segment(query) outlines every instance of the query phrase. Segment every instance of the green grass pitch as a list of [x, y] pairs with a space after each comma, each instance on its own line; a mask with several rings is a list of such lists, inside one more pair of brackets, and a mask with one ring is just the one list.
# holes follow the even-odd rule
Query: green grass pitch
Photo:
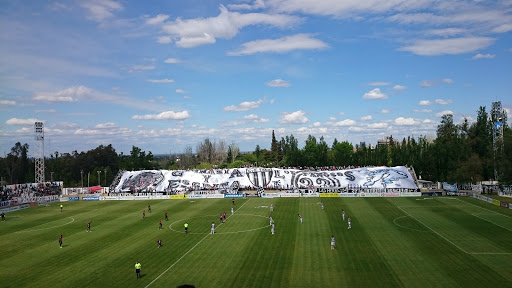
[[[64, 210], [60, 211], [60, 202], [6, 214], [6, 222], [0, 222], [1, 267], [0, 272], [0, 287], [178, 287], [183, 284], [203, 287], [512, 287], [512, 211], [474, 199], [441, 197], [437, 198], [318, 198], [235, 199], [235, 214], [231, 215], [231, 199], [63, 202]], [[136, 260], [142, 263], [142, 278], [136, 279], [134, 268]], [[342, 208], [352, 219], [352, 228], [347, 230], [347, 222], [341, 219]], [[275, 220], [275, 235], [270, 234], [269, 215]], [[219, 224], [219, 212], [227, 212], [227, 222]], [[336, 237], [336, 249], [330, 250], [330, 235]], [[217, 225], [216, 234], [210, 235], [211, 221]], [[184, 233], [184, 222], [189, 222], [189, 234]], [[59, 248], [58, 237], [63, 234], [63, 248]], [[92, 221], [92, 232], [87, 232], [87, 221]], [[305, 223], [299, 224], [298, 213], [302, 215]], [[160, 249], [157, 244], [159, 237], [164, 244]], [[163, 222], [163, 229], [159, 230], [159, 220]], [[152, 208], [152, 214], [147, 211], [148, 203]], [[272, 213], [269, 208], [272, 202], [275, 208]], [[169, 216], [169, 221], [164, 220], [165, 211]], [[323, 211], [319, 201], [325, 202]], [[145, 208], [146, 218], [141, 217]]]

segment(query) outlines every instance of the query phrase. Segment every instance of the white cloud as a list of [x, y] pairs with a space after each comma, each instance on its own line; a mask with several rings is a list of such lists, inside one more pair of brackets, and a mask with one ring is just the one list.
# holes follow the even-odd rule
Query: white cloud
[[253, 4], [245, 4], [247, 3], [239, 4], [230, 4], [229, 3], [228, 8], [235, 10], [254, 10], [258, 9], [265, 8], [265, 4], [263, 0], [255, 0]]
[[442, 79], [442, 82], [448, 84], [453, 84], [454, 82], [454, 80], [449, 78], [446, 78]]
[[297, 35], [283, 37], [278, 39], [271, 39], [257, 40], [245, 43], [236, 51], [228, 52], [228, 55], [234, 56], [239, 55], [248, 55], [258, 53], [284, 53], [296, 50], [311, 50], [329, 48], [328, 44], [318, 39], [313, 38], [308, 34], [295, 34]]
[[115, 11], [119, 11], [123, 9], [123, 6], [119, 3], [114, 1], [108, 0], [88, 0], [84, 1], [81, 1], [79, 5], [88, 10], [88, 18], [94, 21], [99, 22], [103, 22], [105, 19], [113, 17], [113, 14]]
[[42, 121], [34, 118], [24, 119], [14, 118], [10, 118], [12, 119], [8, 119], [5, 123], [7, 125], [34, 125], [35, 122], [39, 122]]
[[339, 121], [335, 123], [334, 122], [334, 126], [338, 126], [342, 127], [347, 126], [352, 126], [356, 124], [356, 122], [354, 120], [350, 119], [344, 119], [346, 120]]
[[224, 107], [223, 110], [227, 112], [233, 112], [244, 111], [253, 110], [259, 108], [260, 105], [263, 104], [264, 100], [262, 99], [261, 99], [257, 101], [251, 101], [253, 102], [247, 101], [243, 102], [238, 105], [232, 105]]
[[81, 86], [75, 86], [59, 91], [55, 93], [47, 93], [43, 92], [34, 94], [32, 99], [36, 101], [51, 102], [75, 102], [82, 98], [90, 98], [91, 95], [95, 93], [94, 90], [84, 86], [80, 85]]
[[157, 42], [161, 44], [168, 44], [172, 42], [172, 38], [169, 36], [161, 36], [157, 37]]
[[175, 58], [166, 58], [168, 59], [164, 60], [164, 63], [170, 64], [174, 64], [182, 62], [179, 59]]
[[188, 111], [184, 110], [185, 111], [174, 112], [176, 111], [167, 111], [157, 114], [136, 115], [132, 116], [132, 119], [139, 120], [181, 120], [186, 119], [191, 117]]
[[365, 116], [361, 117], [361, 120], [364, 121], [372, 120], [374, 118], [370, 115]]
[[448, 37], [462, 34], [466, 32], [466, 30], [461, 28], [443, 28], [441, 29], [434, 29], [428, 30], [424, 33], [427, 35], [435, 36]]
[[146, 24], [151, 25], [157, 25], [161, 24], [170, 17], [169, 16], [169, 15], [162, 14], [158, 14], [157, 16], [151, 18], [147, 18], [146, 20]]
[[313, 122], [313, 127], [320, 127], [322, 125], [321, 122], [315, 122], [314, 124]]
[[176, 89], [175, 92], [179, 94], [183, 94], [187, 92], [181, 89]]
[[435, 82], [433, 82], [435, 81], [425, 80], [421, 82], [420, 85], [422, 87], [430, 87], [435, 85]]
[[393, 90], [399, 91], [403, 91], [407, 89], [407, 86], [398, 85], [394, 85], [393, 88]]
[[367, 84], [370, 86], [387, 86], [391, 84], [390, 82], [371, 82]]
[[401, 51], [408, 51], [414, 54], [424, 56], [451, 55], [463, 54], [486, 48], [492, 44], [495, 40], [494, 38], [486, 37], [463, 37], [461, 38], [442, 39], [432, 40], [417, 40], [411, 45], [400, 48]]
[[16, 105], [16, 101], [8, 100], [0, 99], [0, 106], [14, 106]]
[[151, 79], [147, 80], [148, 82], [153, 83], [174, 83], [174, 80], [173, 79], [169, 79], [165, 78], [167, 79]]
[[505, 23], [505, 24], [497, 26], [498, 27], [493, 28], [492, 32], [497, 33], [506, 33], [512, 31], [512, 23]]
[[367, 127], [370, 129], [384, 129], [388, 127], [388, 123], [382, 122], [380, 123], [373, 123], [368, 125]]
[[229, 12], [225, 6], [220, 5], [220, 14], [215, 17], [188, 19], [184, 20], [178, 17], [175, 21], [166, 22], [162, 27], [163, 32], [168, 34], [168, 36], [178, 39], [176, 43], [177, 46], [186, 48], [215, 43], [216, 38], [230, 39], [237, 35], [242, 28], [253, 25], [268, 25], [281, 28], [285, 28], [301, 21], [298, 17], [280, 14], [273, 14], [253, 13], [243, 14], [236, 12]]
[[409, 118], [399, 117], [395, 119], [394, 122], [397, 125], [404, 126], [408, 126], [418, 124], [418, 122], [412, 118]]
[[387, 114], [391, 113], [391, 110], [390, 109], [383, 109], [379, 112], [383, 114]]
[[282, 79], [276, 79], [265, 83], [265, 85], [272, 87], [287, 87], [291, 86], [291, 83]]
[[251, 114], [243, 117], [243, 119], [253, 121], [251, 122], [258, 123], [264, 123], [269, 122], [269, 119], [267, 118], [262, 118], [257, 115], [253, 114]]
[[324, 0], [320, 1], [314, 0], [303, 0], [299, 1], [293, 0], [273, 0], [264, 2], [269, 6], [281, 12], [285, 12], [289, 13], [294, 12], [298, 12], [308, 14], [323, 15], [344, 16], [352, 18], [360, 18], [359, 14], [364, 14], [396, 11], [411, 10], [427, 7], [425, 1], [407, 1], [399, 0], [385, 1], [347, 0], [343, 1], [335, 0]]
[[471, 58], [474, 60], [483, 59], [491, 59], [495, 58], [496, 55], [494, 54], [481, 54], [479, 53], [475, 55]]
[[432, 101], [428, 100], [420, 100], [418, 104], [418, 105], [423, 106], [429, 106], [433, 104]]
[[99, 129], [109, 129], [117, 127], [115, 124], [116, 123], [110, 122], [106, 122], [108, 123], [103, 123], [95, 125], [94, 128]]
[[436, 117], [440, 117], [439, 118], [443, 116], [443, 115], [447, 115], [449, 114], [453, 115], [454, 114], [453, 111], [449, 110], [444, 110], [446, 111], [442, 111], [436, 114]]
[[156, 67], [153, 65], [133, 65], [129, 70], [129, 72], [143, 71], [154, 70]]
[[448, 105], [452, 103], [452, 100], [446, 100], [440, 99], [436, 99], [435, 102], [436, 104], [443, 105]]
[[365, 99], [387, 99], [388, 97], [385, 93], [381, 92], [380, 88], [376, 88], [364, 94], [363, 97]]
[[413, 112], [418, 113], [430, 113], [433, 111], [430, 109], [413, 109]]
[[280, 117], [279, 122], [282, 124], [303, 124], [309, 121], [309, 119], [305, 116], [305, 112], [301, 110], [290, 113], [286, 113], [286, 112]]

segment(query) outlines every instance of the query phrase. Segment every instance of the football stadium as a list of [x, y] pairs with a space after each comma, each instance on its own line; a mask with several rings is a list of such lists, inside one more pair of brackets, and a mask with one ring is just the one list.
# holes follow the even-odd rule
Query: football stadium
[[[410, 169], [401, 167], [379, 167], [326, 171], [262, 168], [172, 171], [124, 171], [113, 183], [113, 189], [106, 194], [103, 190], [82, 194], [63, 190], [62, 194], [35, 202], [13, 203], [2, 208], [5, 218], [0, 227], [3, 266], [0, 272], [2, 287], [512, 287], [512, 212], [505, 197], [485, 197], [482, 193], [420, 188]], [[136, 263], [140, 264], [140, 276], [136, 272]]]

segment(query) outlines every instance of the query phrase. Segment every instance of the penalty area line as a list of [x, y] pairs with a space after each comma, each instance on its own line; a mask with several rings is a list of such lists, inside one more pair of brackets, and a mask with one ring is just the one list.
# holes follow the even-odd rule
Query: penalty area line
[[[151, 285], [168, 271], [173, 267], [187, 255], [204, 240], [211, 234], [208, 234], [204, 237], [177, 260], [164, 271], [147, 285], [144, 287], [146, 288], [150, 286]], [[250, 199], [249, 199], [236, 210], [237, 211], [241, 209], [244, 205], [250, 201]], [[228, 218], [232, 216], [231, 214]]]

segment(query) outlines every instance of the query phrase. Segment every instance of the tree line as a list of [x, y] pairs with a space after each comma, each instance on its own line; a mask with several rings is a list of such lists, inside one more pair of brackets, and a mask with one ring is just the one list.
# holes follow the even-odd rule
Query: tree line
[[[116, 152], [112, 145], [100, 146], [86, 152], [59, 153], [55, 152], [45, 159], [45, 174], [47, 181], [63, 181], [66, 187], [76, 187], [94, 185], [109, 185], [119, 171], [128, 170], [159, 169], [189, 169], [232, 168], [252, 166], [267, 167], [317, 167], [400, 166], [405, 165], [412, 166], [419, 178], [434, 181], [444, 181], [452, 183], [473, 183], [490, 180], [498, 180], [502, 183], [512, 183], [512, 129], [508, 126], [506, 117], [502, 119], [503, 129], [503, 141], [493, 145], [493, 126], [497, 119], [490, 119], [485, 107], [479, 107], [476, 122], [469, 124], [466, 118], [461, 124], [455, 124], [451, 114], [443, 115], [437, 127], [435, 140], [425, 136], [394, 139], [390, 134], [384, 144], [373, 146], [362, 144], [353, 145], [347, 141], [339, 141], [336, 137], [330, 145], [322, 137], [308, 136], [303, 146], [299, 148], [299, 140], [292, 134], [277, 140], [273, 130], [270, 142], [270, 149], [262, 149], [258, 144], [252, 152], [242, 153], [235, 142], [228, 144], [223, 140], [218, 141], [207, 138], [198, 143], [194, 154], [192, 146], [187, 146], [182, 153], [158, 157], [133, 145], [129, 155]], [[34, 179], [34, 159], [28, 158], [29, 145], [18, 142], [11, 149], [7, 156], [0, 159], [0, 173], [2, 184], [31, 183]], [[494, 150], [495, 146], [505, 148]]]

